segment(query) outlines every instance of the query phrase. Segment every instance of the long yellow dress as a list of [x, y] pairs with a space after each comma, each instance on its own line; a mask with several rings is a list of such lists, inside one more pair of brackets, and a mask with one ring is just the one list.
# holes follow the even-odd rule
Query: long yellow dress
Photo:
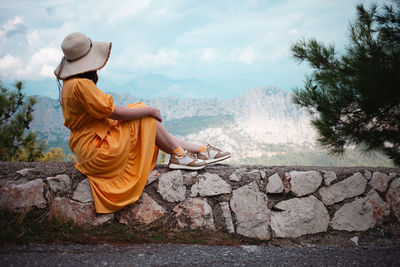
[[[155, 144], [156, 128], [156, 122], [154, 118], [146, 117], [137, 120], [125, 121], [116, 121], [109, 118], [114, 109], [113, 97], [102, 92], [90, 79], [79, 78], [63, 81], [62, 107], [65, 120], [64, 125], [71, 130], [69, 145], [77, 160], [75, 167], [89, 178], [97, 213], [109, 213], [114, 212], [138, 200], [143, 191], [149, 173], [155, 166], [158, 154], [158, 148]], [[129, 104], [127, 108], [141, 108], [147, 106], [143, 103]]]

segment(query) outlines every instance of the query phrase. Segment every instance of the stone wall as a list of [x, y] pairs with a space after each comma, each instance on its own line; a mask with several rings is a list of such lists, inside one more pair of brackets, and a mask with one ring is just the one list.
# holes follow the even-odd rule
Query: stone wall
[[40, 209], [49, 209], [51, 215], [72, 220], [81, 225], [86, 224], [98, 225], [103, 223], [140, 224], [150, 224], [162, 218], [169, 222], [169, 227], [180, 229], [200, 229], [225, 231], [229, 233], [260, 240], [270, 240], [276, 238], [296, 238], [306, 235], [336, 231], [353, 232], [365, 231], [389, 222], [400, 223], [400, 169], [378, 168], [279, 167], [218, 165], [210, 166], [198, 172], [171, 170], [162, 165], [157, 167], [150, 173], [145, 190], [139, 201], [113, 214], [96, 214], [94, 208], [88, 179], [74, 169], [71, 163], [9, 163], [1, 162], [1, 183], [0, 204], [1, 209], [18, 210], [29, 207]]

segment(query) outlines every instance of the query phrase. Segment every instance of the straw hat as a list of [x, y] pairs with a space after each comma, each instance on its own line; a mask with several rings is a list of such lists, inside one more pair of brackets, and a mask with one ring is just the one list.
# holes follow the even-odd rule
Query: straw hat
[[82, 33], [75, 32], [68, 35], [62, 42], [61, 46], [64, 56], [54, 72], [57, 78], [63, 80], [68, 78], [68, 77], [86, 72], [98, 70], [104, 67], [108, 60], [112, 46], [111, 42], [98, 42], [92, 41]]

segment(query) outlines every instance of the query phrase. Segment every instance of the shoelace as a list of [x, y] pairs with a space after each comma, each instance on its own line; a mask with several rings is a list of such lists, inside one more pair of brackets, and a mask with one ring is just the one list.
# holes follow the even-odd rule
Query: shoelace
[[212, 149], [217, 151], [218, 152], [222, 152], [222, 150], [215, 147], [207, 143], [206, 144], [207, 148], [208, 146], [208, 151], [210, 151]]

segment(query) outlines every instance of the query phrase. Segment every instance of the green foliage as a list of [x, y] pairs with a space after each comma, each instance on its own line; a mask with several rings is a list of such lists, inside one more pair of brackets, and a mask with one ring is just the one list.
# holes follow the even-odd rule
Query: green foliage
[[16, 90], [11, 91], [6, 88], [0, 83], [0, 160], [4, 161], [11, 160], [34, 161], [41, 157], [42, 157], [45, 146], [44, 142], [37, 144], [36, 135], [32, 132], [25, 133], [33, 119], [33, 107], [36, 103], [36, 99], [32, 97], [25, 99], [23, 92], [23, 83], [19, 81], [14, 84]]
[[333, 45], [325, 45], [313, 40], [299, 40], [291, 48], [293, 57], [300, 62], [307, 61], [314, 70], [311, 75], [307, 76], [304, 89], [296, 89], [294, 93], [293, 102], [307, 109], [313, 118], [312, 122], [319, 134], [318, 141], [332, 153], [339, 155], [343, 153], [349, 145], [355, 144], [364, 151], [380, 151], [390, 157], [396, 165], [400, 166], [400, 37], [400, 0], [395, 0], [393, 5], [385, 5], [380, 8], [376, 5], [372, 5], [368, 10], [361, 4], [357, 6], [357, 18], [350, 26], [350, 42], [342, 55], [338, 56]]
[[63, 161], [65, 156], [61, 147], [51, 147], [44, 155], [43, 157], [39, 159], [39, 161], [46, 162], [59, 162]]

